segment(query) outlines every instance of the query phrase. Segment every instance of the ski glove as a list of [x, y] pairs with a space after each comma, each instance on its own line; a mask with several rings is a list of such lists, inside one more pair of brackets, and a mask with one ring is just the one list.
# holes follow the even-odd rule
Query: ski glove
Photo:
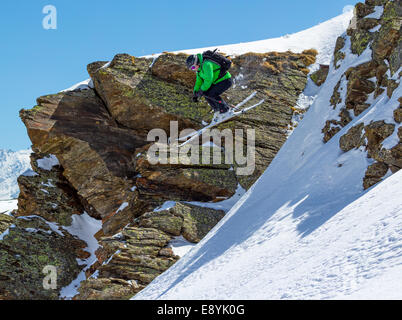
[[203, 96], [204, 92], [202, 90], [198, 90], [200, 91], [195, 92], [193, 96], [193, 100], [194, 102], [198, 102], [199, 98]]

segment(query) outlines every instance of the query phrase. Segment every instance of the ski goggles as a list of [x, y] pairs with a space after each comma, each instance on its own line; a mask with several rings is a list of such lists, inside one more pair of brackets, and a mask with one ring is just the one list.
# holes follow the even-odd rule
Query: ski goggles
[[195, 60], [193, 64], [193, 65], [189, 68], [194, 71], [197, 67], [198, 63], [199, 60], [197, 56], [195, 56]]

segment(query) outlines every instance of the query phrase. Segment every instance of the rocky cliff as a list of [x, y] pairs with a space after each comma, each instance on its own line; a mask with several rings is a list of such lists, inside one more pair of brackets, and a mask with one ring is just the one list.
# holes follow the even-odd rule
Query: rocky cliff
[[[61, 293], [80, 275], [86, 274], [74, 299], [126, 299], [139, 291], [179, 259], [168, 244], [179, 235], [191, 243], [199, 242], [226, 212], [201, 203], [216, 203], [234, 196], [237, 190], [249, 188], [265, 170], [287, 138], [289, 127], [298, 97], [306, 85], [309, 65], [315, 62], [316, 50], [309, 50], [300, 54], [274, 52], [263, 54], [250, 53], [234, 57], [231, 71], [236, 83], [224, 96], [229, 102], [237, 103], [256, 90], [258, 99], [265, 98], [264, 104], [243, 116], [221, 125], [219, 129], [255, 129], [255, 169], [249, 176], [239, 175], [236, 169], [244, 164], [239, 163], [227, 164], [151, 164], [145, 154], [151, 145], [147, 138], [149, 131], [156, 128], [165, 130], [169, 135], [172, 121], [177, 121], [179, 130], [187, 128], [199, 129], [213, 117], [206, 102], [193, 103], [191, 99], [195, 75], [185, 68], [186, 55], [165, 53], [155, 59], [139, 58], [124, 54], [116, 55], [109, 64], [104, 61], [92, 63], [87, 68], [94, 87], [58, 93], [37, 98], [37, 106], [29, 110], [21, 110], [20, 114], [32, 143], [31, 165], [35, 172], [19, 177], [20, 194], [17, 211], [11, 216], [0, 215], [2, 235], [0, 239], [0, 299], [57, 299], [70, 296]], [[102, 228], [94, 235], [98, 243], [96, 252], [71, 230], [71, 224], [85, 212], [93, 219], [102, 221]], [[56, 291], [43, 289], [43, 268], [48, 265], [56, 266], [58, 278]], [[215, 146], [204, 144], [199, 146], [200, 150], [211, 149], [211, 154], [224, 152]]]
[[[363, 121], [352, 127], [340, 139], [340, 149], [345, 152], [362, 147], [366, 150], [371, 163], [367, 170], [362, 184], [366, 190], [380, 181], [389, 173], [394, 173], [402, 168], [402, 131], [401, 127], [402, 97], [395, 97], [396, 89], [400, 86], [402, 49], [401, 45], [402, 1], [372, 0], [366, 0], [366, 3], [358, 3], [355, 8], [355, 15], [345, 35], [338, 38], [334, 56], [334, 67], [338, 68], [350, 54], [364, 56], [366, 62], [349, 68], [335, 87], [331, 100], [332, 107], [339, 115], [335, 118], [327, 121], [323, 131], [324, 136], [323, 141], [327, 142], [344, 127], [374, 104], [380, 104], [384, 101], [393, 98], [399, 99], [399, 106], [388, 115], [387, 109], [383, 113], [383, 120], [367, 123]], [[393, 141], [386, 144], [384, 142], [388, 137], [393, 137]]]

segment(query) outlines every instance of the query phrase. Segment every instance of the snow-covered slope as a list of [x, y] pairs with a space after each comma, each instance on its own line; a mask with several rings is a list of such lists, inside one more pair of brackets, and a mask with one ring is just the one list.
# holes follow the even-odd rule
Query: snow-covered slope
[[[363, 147], [344, 153], [339, 149], [339, 139], [352, 127], [361, 122], [368, 123], [378, 120], [391, 119], [393, 110], [399, 106], [398, 97], [402, 96], [402, 88], [400, 84], [390, 99], [385, 92], [375, 99], [371, 99], [369, 108], [356, 117], [326, 144], [322, 142], [322, 130], [327, 119], [332, 119], [339, 111], [332, 108], [330, 101], [335, 86], [341, 79], [341, 86], [345, 85], [344, 72], [371, 59], [371, 49], [367, 48], [360, 56], [352, 54], [349, 49], [345, 49], [345, 58], [336, 70], [331, 62], [327, 82], [318, 90], [310, 81], [304, 94], [312, 97], [317, 94], [313, 104], [298, 127], [289, 138], [265, 173], [224, 218], [202, 241], [165, 273], [158, 277], [144, 290], [137, 295], [135, 299], [279, 299], [402, 298], [402, 282], [394, 279], [400, 279], [402, 266], [402, 172], [397, 173], [367, 191], [363, 190], [362, 182], [367, 166], [372, 163]], [[320, 42], [318, 52], [325, 52], [334, 40], [325, 35], [331, 28], [320, 29], [316, 27], [312, 33], [304, 33], [307, 39], [313, 36], [329, 40]], [[304, 38], [289, 36], [297, 46]], [[395, 144], [391, 136], [383, 144]], [[349, 40], [345, 47], [350, 48]], [[330, 25], [325, 23], [321, 27]]]
[[[263, 198], [264, 194], [258, 194], [256, 189], [236, 213], [232, 212], [223, 224], [198, 246], [135, 298], [152, 299], [285, 299], [372, 298], [388, 299], [401, 298], [402, 283], [394, 280], [402, 276], [402, 182], [402, 172], [398, 172], [334, 215], [330, 220], [320, 226], [318, 222], [309, 225], [314, 228], [310, 234], [303, 234], [301, 228], [310, 215], [303, 206], [310, 199], [306, 198], [298, 202], [285, 202], [272, 215]], [[247, 212], [252, 212], [252, 217], [247, 217]], [[304, 216], [297, 217], [303, 211]], [[325, 218], [329, 218], [328, 210]], [[249, 223], [245, 227], [245, 219]]]
[[19, 192], [17, 181], [18, 176], [19, 176], [27, 170], [31, 168], [29, 156], [30, 156], [31, 150], [24, 150], [15, 152], [8, 150], [4, 150], [0, 149], [0, 200], [4, 200], [13, 199], [17, 197]]

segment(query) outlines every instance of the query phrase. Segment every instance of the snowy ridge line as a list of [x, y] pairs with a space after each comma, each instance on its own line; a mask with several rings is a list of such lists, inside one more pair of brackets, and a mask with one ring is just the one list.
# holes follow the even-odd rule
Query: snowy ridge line
[[92, 79], [89, 78], [74, 85], [69, 88], [59, 91], [62, 92], [66, 92], [78, 90], [86, 90], [94, 87]]

